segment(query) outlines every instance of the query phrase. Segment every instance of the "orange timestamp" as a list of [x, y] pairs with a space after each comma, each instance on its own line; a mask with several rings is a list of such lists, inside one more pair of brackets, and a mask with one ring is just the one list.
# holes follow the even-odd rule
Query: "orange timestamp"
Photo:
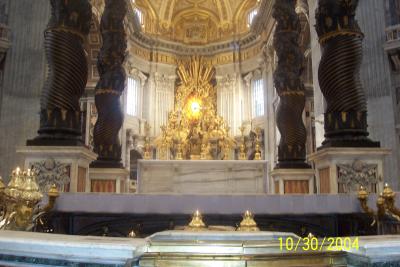
[[358, 237], [353, 238], [349, 237], [326, 237], [322, 238], [310, 237], [301, 238], [291, 237], [280, 237], [278, 238], [280, 245], [280, 250], [283, 251], [297, 252], [298, 251], [330, 251], [353, 250], [359, 250], [359, 241]]

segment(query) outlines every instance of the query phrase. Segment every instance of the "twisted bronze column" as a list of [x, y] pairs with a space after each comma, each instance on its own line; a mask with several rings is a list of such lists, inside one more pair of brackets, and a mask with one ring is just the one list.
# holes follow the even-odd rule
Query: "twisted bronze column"
[[124, 117], [121, 107], [120, 97], [124, 90], [125, 86], [126, 75], [123, 66], [126, 54], [127, 42], [124, 24], [124, 20], [127, 10], [126, 0], [105, 0], [105, 8], [100, 25], [103, 43], [98, 60], [98, 67], [100, 78], [95, 90], [95, 102], [98, 113], [98, 119], [95, 125], [94, 132], [94, 150], [98, 155], [98, 159], [92, 163], [91, 167], [106, 168], [118, 168], [122, 167], [121, 158], [121, 145], [119, 137], [119, 132], [122, 126]]
[[300, 20], [295, 10], [296, 4], [296, 0], [280, 0], [275, 2], [273, 10], [273, 16], [277, 23], [274, 38], [274, 45], [278, 58], [278, 64], [274, 76], [274, 81], [275, 87], [280, 98], [276, 119], [278, 128], [281, 134], [280, 144], [278, 150], [278, 161], [277, 168], [309, 168], [309, 165], [305, 163], [306, 153], [306, 130], [302, 116], [305, 105], [305, 88], [301, 78], [304, 67], [304, 56], [299, 46], [299, 35], [301, 31]]
[[40, 128], [38, 131], [39, 136], [32, 140], [27, 141], [27, 145], [65, 145], [70, 146], [79, 145], [83, 145], [81, 129], [81, 113], [79, 100], [83, 93], [86, 85], [88, 73], [88, 69], [84, 47], [84, 41], [89, 32], [92, 15], [91, 5], [88, 0], [51, 0], [51, 17], [44, 34], [45, 41], [44, 43], [48, 65], [48, 77], [42, 92], [40, 104]]
[[362, 42], [364, 36], [355, 18], [358, 0], [319, 0], [319, 5], [316, 14], [316, 28], [322, 49], [322, 56], [319, 68], [319, 81], [321, 89], [327, 103], [325, 118], [325, 140], [322, 147], [379, 147], [379, 142], [374, 142], [367, 138], [369, 134], [367, 130], [367, 107], [366, 98], [362, 86], [360, 78], [360, 68], [362, 61]]

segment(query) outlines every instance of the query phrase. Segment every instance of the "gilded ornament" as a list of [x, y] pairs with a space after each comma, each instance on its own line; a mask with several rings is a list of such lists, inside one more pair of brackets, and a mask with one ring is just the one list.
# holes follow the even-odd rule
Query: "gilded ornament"
[[49, 199], [48, 203], [45, 207], [41, 208], [38, 207], [38, 203], [42, 200], [43, 196], [36, 181], [36, 173], [30, 170], [22, 171], [18, 168], [12, 172], [7, 189], [0, 179], [0, 199], [2, 200], [0, 203], [0, 230], [16, 230], [29, 231], [39, 223], [42, 216], [48, 213], [54, 206], [56, 198], [59, 196], [57, 189], [53, 186], [48, 194]]
[[240, 225], [237, 229], [237, 231], [246, 232], [251, 232], [260, 231], [260, 230], [257, 225], [257, 224], [254, 219], [254, 216], [251, 211], [247, 210], [243, 215], [243, 219], [240, 224]]
[[193, 231], [202, 231], [208, 229], [203, 221], [202, 216], [199, 210], [195, 210], [197, 211], [193, 214], [192, 219], [188, 226], [184, 228], [186, 229], [184, 230]]
[[[174, 110], [169, 115], [167, 125], [162, 127], [162, 135], [156, 138], [155, 142], [158, 147], [167, 146], [176, 160], [185, 160], [190, 159], [194, 160], [205, 159], [222, 159], [225, 142], [232, 146], [236, 143], [228, 134], [229, 128], [223, 118], [217, 115], [216, 105], [217, 103], [217, 96], [215, 86], [215, 68], [201, 57], [194, 57], [187, 61], [183, 61], [179, 62], [177, 69], [179, 80], [176, 90]], [[211, 144], [209, 148], [202, 146], [205, 145]]]

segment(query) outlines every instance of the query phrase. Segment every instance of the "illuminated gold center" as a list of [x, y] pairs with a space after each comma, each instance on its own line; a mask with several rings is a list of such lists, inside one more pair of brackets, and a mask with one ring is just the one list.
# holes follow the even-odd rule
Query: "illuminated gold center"
[[197, 116], [200, 112], [201, 107], [200, 106], [199, 101], [198, 103], [195, 99], [191, 104], [191, 110], [193, 114], [193, 115]]

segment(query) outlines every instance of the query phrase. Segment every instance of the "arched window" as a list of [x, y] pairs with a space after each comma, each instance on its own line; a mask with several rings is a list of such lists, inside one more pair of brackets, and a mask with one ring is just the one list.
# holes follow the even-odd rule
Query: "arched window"
[[258, 12], [258, 8], [255, 8], [249, 12], [247, 19], [248, 26], [250, 27], [255, 17], [257, 16]]
[[139, 116], [140, 98], [140, 91], [141, 83], [140, 79], [133, 77], [128, 77], [127, 96], [127, 106], [126, 113], [131, 116]]
[[259, 117], [264, 115], [264, 86], [263, 79], [261, 78], [256, 78], [258, 79], [253, 79], [251, 85], [252, 105], [252, 117], [254, 118]]
[[138, 8], [136, 8], [134, 9], [139, 21], [142, 26], [144, 25], [144, 15], [142, 11]]

